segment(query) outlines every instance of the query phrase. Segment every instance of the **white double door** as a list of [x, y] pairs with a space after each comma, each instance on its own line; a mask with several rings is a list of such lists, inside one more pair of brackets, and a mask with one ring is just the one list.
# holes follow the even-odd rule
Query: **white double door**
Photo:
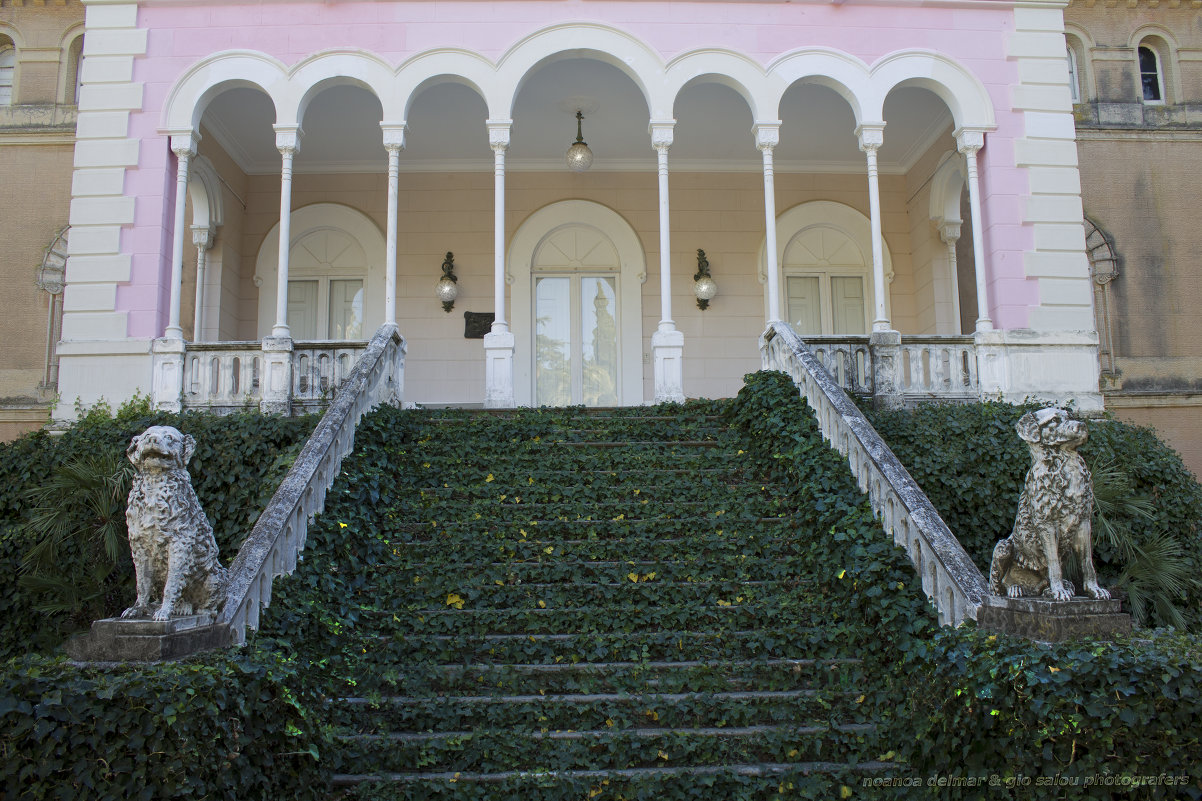
[[533, 288], [535, 401], [540, 406], [563, 406], [567, 405], [608, 406], [619, 405], [621, 396], [620, 379], [621, 375], [619, 333], [618, 274], [592, 274], [578, 273], [535, 275]]

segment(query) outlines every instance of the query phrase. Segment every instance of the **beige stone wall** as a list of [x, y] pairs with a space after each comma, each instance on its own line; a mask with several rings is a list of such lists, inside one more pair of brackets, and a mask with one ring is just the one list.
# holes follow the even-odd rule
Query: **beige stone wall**
[[[1089, 7], [1075, 0], [1065, 12], [1066, 29], [1087, 57], [1081, 62], [1084, 94], [1077, 106], [1079, 160], [1085, 214], [1112, 237], [1119, 260], [1119, 276], [1110, 286], [1112, 332], [1122, 389], [1106, 393], [1106, 405], [1122, 420], [1155, 427], [1163, 438], [1180, 451], [1193, 472], [1202, 476], [1202, 407], [1197, 394], [1202, 388], [1202, 331], [1197, 324], [1197, 304], [1202, 295], [1202, 274], [1197, 268], [1197, 254], [1202, 251], [1202, 228], [1197, 221], [1197, 177], [1202, 169], [1202, 13], [1186, 3], [1176, 8], [1140, 2], [1133, 7]], [[1167, 103], [1150, 106], [1142, 103], [1135, 47], [1146, 34], [1167, 46], [1161, 51]]]
[[[478, 402], [483, 396], [482, 342], [463, 338], [463, 311], [490, 312], [493, 308], [493, 178], [491, 173], [403, 173], [399, 183], [398, 319], [409, 344], [406, 381], [409, 399], [428, 402]], [[685, 336], [685, 391], [688, 396], [728, 396], [738, 391], [745, 373], [758, 368], [757, 338], [764, 326], [764, 288], [757, 276], [764, 229], [762, 177], [757, 173], [673, 173], [671, 177], [673, 318]], [[589, 200], [613, 208], [626, 219], [641, 239], [648, 266], [642, 297], [644, 360], [650, 359], [650, 336], [659, 321], [658, 193], [654, 173], [514, 172], [507, 174], [507, 237], [511, 238], [527, 216], [547, 205], [568, 198]], [[253, 283], [255, 257], [278, 218], [279, 178], [275, 175], [255, 175], [247, 178], [245, 225], [241, 236], [238, 327], [234, 338], [255, 339], [263, 325], [257, 319], [258, 290]], [[892, 288], [893, 318], [898, 329], [915, 333], [919, 317], [910, 258], [911, 221], [906, 208], [907, 184], [903, 176], [882, 176], [883, 229], [897, 275]], [[364, 213], [385, 230], [386, 186], [384, 174], [299, 174], [293, 182], [293, 208], [320, 202], [343, 203]], [[816, 199], [842, 202], [867, 215], [867, 179], [859, 175], [777, 175], [777, 211]], [[698, 309], [691, 289], [698, 247], [705, 249], [721, 293], [705, 313]], [[446, 251], [453, 251], [461, 294], [452, 313], [444, 313], [433, 293]], [[645, 396], [650, 397], [651, 365], [644, 363]]]
[[64, 101], [73, 101], [73, 80], [67, 81], [71, 63], [68, 52], [71, 40], [82, 29], [83, 7], [77, 2], [51, 7], [16, 7], [7, 2], [0, 4], [0, 37], [17, 43], [13, 106], [0, 109], [0, 281], [6, 289], [0, 320], [0, 441], [5, 441], [45, 423], [52, 394], [39, 387], [44, 378], [49, 294], [38, 289], [34, 281], [45, 250], [68, 221], [72, 172], [75, 108]]

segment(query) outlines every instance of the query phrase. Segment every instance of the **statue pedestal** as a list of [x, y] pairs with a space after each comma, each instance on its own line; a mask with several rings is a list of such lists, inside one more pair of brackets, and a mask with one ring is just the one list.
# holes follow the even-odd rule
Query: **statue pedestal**
[[175, 660], [203, 651], [228, 646], [230, 642], [229, 627], [216, 623], [214, 613], [178, 616], [162, 622], [147, 619], [133, 619], [111, 618], [95, 621], [90, 632], [73, 637], [64, 644], [64, 648], [72, 659], [80, 661], [104, 662], [137, 661], [145, 662]]
[[989, 595], [978, 609], [977, 622], [980, 628], [1023, 637], [1040, 642], [1056, 642], [1087, 637], [1106, 640], [1131, 631], [1132, 623], [1130, 615], [1122, 612], [1120, 599], [1097, 600], [1078, 596], [1068, 601], [1057, 601], [1041, 598], [1022, 598], [1014, 599]]

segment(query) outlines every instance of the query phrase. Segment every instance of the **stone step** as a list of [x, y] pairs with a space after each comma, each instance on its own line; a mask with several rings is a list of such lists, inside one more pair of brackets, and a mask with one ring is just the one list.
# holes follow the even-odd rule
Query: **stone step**
[[838, 724], [737, 726], [670, 728], [662, 727], [619, 728], [615, 726], [592, 730], [514, 732], [506, 729], [432, 732], [402, 732], [339, 736], [332, 757], [335, 771], [360, 772], [373, 769], [401, 773], [423, 765], [423, 772], [495, 772], [499, 769], [608, 770], [655, 767], [695, 767], [761, 761], [766, 762], [807, 761], [854, 756], [866, 757], [875, 749], [874, 724]]
[[766, 724], [812, 726], [874, 722], [874, 713], [863, 691], [830, 689], [689, 692], [497, 694], [409, 696], [346, 696], [332, 699], [325, 710], [325, 719], [343, 733], [384, 734], [395, 732], [486, 730], [511, 729], [515, 737], [530, 731], [581, 730], [620, 730], [651, 726], [669, 728], [751, 727]]

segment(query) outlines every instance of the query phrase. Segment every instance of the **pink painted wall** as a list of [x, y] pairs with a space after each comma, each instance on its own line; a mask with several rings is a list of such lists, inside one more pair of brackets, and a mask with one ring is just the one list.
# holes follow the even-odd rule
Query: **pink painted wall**
[[994, 98], [998, 127], [981, 154], [993, 318], [1000, 328], [1025, 327], [1028, 306], [1038, 302], [1036, 287], [1024, 277], [1022, 253], [1033, 246], [1033, 233], [1021, 224], [1021, 200], [1028, 193], [1025, 173], [1014, 166], [1013, 139], [1022, 135], [1022, 118], [1009, 110], [1009, 88], [1017, 82], [1017, 66], [1005, 58], [1005, 38], [1014, 26], [1008, 5], [956, 9], [845, 4], [678, 2], [552, 2], [511, 0], [504, 2], [203, 3], [159, 5], [139, 10], [139, 25], [149, 29], [148, 54], [136, 62], [134, 80], [144, 84], [144, 109], [132, 115], [130, 135], [143, 141], [138, 167], [127, 172], [126, 193], [136, 197], [135, 226], [123, 237], [123, 247], [134, 256], [131, 283], [118, 288], [117, 308], [129, 311], [129, 336], [160, 336], [166, 323], [169, 266], [170, 191], [173, 162], [165, 136], [158, 132], [163, 105], [172, 86], [186, 69], [213, 52], [234, 49], [262, 51], [290, 65], [324, 49], [353, 48], [368, 50], [395, 65], [420, 52], [443, 47], [470, 48], [495, 61], [522, 38], [558, 22], [590, 22], [613, 26], [644, 42], [666, 60], [697, 48], [719, 47], [739, 52], [766, 66], [787, 52], [810, 46], [837, 48], [871, 63], [896, 49], [927, 48], [949, 55], [977, 75]]

